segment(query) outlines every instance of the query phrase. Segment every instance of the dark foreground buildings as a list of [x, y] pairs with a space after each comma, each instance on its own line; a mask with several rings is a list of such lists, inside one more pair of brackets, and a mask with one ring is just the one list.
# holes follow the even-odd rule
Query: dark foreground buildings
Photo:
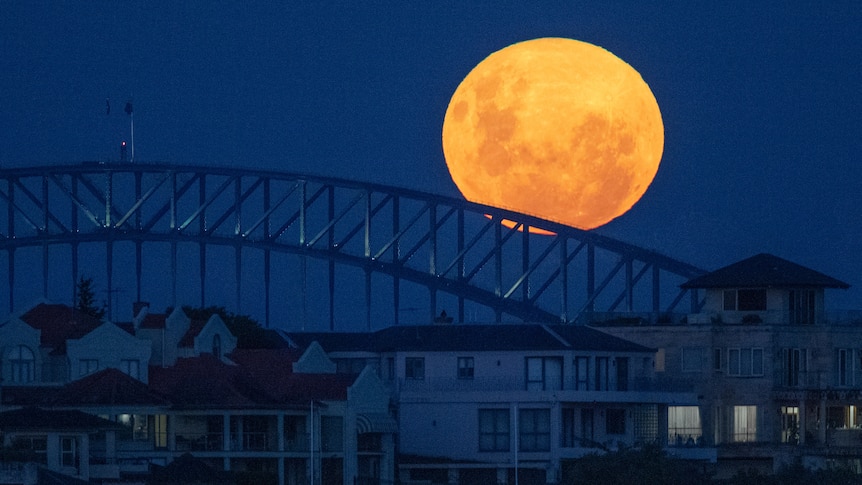
[[268, 332], [265, 340], [247, 346], [217, 317], [194, 322], [179, 309], [157, 314], [142, 306], [129, 324], [101, 323], [62, 305], [41, 304], [1, 325], [2, 376], [0, 426], [5, 447], [16, 450], [18, 459], [1, 466], [26, 480], [40, 470], [97, 483], [137, 483], [175, 468], [201, 467], [221, 478], [246, 476], [261, 483], [317, 484], [474, 483], [557, 483], [565, 480], [566, 463], [586, 454], [657, 441], [672, 455], [701, 463], [722, 477], [750, 467], [768, 472], [795, 461], [812, 468], [842, 466], [859, 470], [862, 453], [862, 315], [830, 314], [824, 306], [824, 290], [848, 286], [840, 281], [765, 253], [689, 281], [685, 286], [702, 292], [705, 303], [697, 314], [677, 315], [595, 314], [585, 316], [588, 325], [545, 325], [535, 324], [398, 326], [370, 333], [318, 333]]

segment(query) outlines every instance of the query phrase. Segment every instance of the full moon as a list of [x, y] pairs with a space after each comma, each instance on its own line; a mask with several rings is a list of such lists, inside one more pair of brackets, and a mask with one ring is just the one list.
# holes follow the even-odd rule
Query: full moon
[[442, 132], [443, 153], [453, 180], [466, 200], [516, 211], [583, 229], [596, 228], [627, 212], [644, 194], [657, 172], [663, 151], [664, 131], [660, 110], [652, 92], [636, 70], [605, 49], [577, 40], [558, 38], [542, 38], [517, 43], [491, 54], [474, 68], [456, 89], [446, 111]]

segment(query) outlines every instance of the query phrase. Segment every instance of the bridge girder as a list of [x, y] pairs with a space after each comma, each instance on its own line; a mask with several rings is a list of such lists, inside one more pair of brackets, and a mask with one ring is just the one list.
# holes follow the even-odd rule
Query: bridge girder
[[[677, 284], [704, 273], [699, 268], [621, 241], [510, 211], [396, 187], [301, 174], [165, 164], [86, 163], [82, 164], [0, 170], [0, 254], [5, 255], [8, 311], [12, 312], [37, 297], [75, 301], [75, 283], [83, 274], [99, 280], [113, 296], [121, 286], [134, 288], [134, 302], [155, 292], [142, 281], [169, 280], [168, 303], [173, 306], [195, 294], [201, 305], [231, 306], [208, 295], [209, 286], [232, 286], [234, 312], [262, 306], [264, 323], [275, 326], [313, 324], [311, 314], [327, 313], [329, 330], [360, 317], [367, 328], [380, 319], [385, 324], [400, 324], [405, 303], [422, 300], [429, 313], [418, 321], [432, 320], [446, 303], [457, 305], [456, 320], [574, 322], [586, 314], [644, 311], [653, 315], [674, 312], [687, 294]], [[364, 311], [337, 303], [340, 294], [355, 295], [361, 285]], [[363, 284], [336, 283], [338, 273], [350, 270]], [[390, 281], [380, 304], [380, 278]], [[698, 308], [698, 295], [689, 293], [691, 307]], [[537, 235], [528, 228], [544, 229], [553, 235]], [[251, 270], [243, 265], [250, 259], [255, 261]]]

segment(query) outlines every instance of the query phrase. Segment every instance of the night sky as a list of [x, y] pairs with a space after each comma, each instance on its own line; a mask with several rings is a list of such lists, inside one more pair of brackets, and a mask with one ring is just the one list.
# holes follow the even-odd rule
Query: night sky
[[569, 37], [602, 46], [631, 64], [649, 84], [661, 108], [666, 131], [664, 155], [658, 174], [643, 199], [628, 213], [595, 231], [711, 270], [761, 252], [769, 252], [829, 274], [852, 285], [849, 291], [833, 291], [829, 301], [833, 308], [862, 309], [862, 158], [862, 46], [859, 39], [862, 11], [857, 2], [638, 2], [606, 1], [584, 2], [463, 1], [389, 2], [386, 7], [358, 6], [363, 2], [235, 2], [207, 1], [5, 1], [0, 2], [0, 165], [7, 167], [117, 160], [120, 140], [129, 138], [128, 116], [122, 110], [128, 98], [134, 100], [136, 160], [280, 170], [338, 176], [459, 197], [442, 157], [441, 126], [449, 98], [465, 75], [488, 54], [515, 42], [546, 36]]

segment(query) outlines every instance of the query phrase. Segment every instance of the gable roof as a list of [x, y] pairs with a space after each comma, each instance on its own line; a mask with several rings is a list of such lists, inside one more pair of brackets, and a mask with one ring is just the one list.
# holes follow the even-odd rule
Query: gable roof
[[165, 397], [153, 391], [144, 383], [114, 368], [107, 368], [68, 384], [50, 401], [52, 405], [61, 406], [102, 406], [117, 405], [166, 406], [170, 403]]
[[693, 279], [681, 285], [682, 288], [835, 288], [846, 289], [851, 285], [814, 270], [767, 253], [762, 253], [732, 264]]

